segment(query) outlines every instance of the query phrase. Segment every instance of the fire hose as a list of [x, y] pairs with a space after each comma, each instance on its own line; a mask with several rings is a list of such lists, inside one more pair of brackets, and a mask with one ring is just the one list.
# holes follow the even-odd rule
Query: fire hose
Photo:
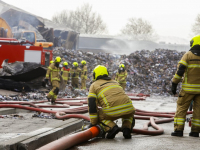
[[[152, 112], [136, 109], [135, 115], [141, 115], [139, 116], [135, 116], [135, 119], [143, 119], [145, 120], [150, 119], [150, 121], [144, 125], [143, 129], [133, 129], [132, 132], [133, 133], [148, 135], [158, 135], [163, 134], [164, 131], [162, 127], [158, 126], [157, 124], [169, 122], [173, 121], [174, 113], [175, 112]], [[68, 148], [77, 144], [81, 142], [87, 141], [92, 138], [93, 138], [98, 135], [100, 131], [100, 127], [95, 126], [85, 131], [80, 132], [69, 136], [67, 136], [55, 141], [40, 148], [39, 150], [43, 150], [43, 148], [51, 150], [53, 150], [52, 143], [54, 143], [53, 145], [57, 147], [54, 149], [59, 149], [59, 150]], [[68, 109], [60, 111], [55, 111], [47, 110], [40, 108], [36, 108], [19, 105], [14, 104], [10, 104], [6, 103], [8, 104], [0, 104], [0, 108], [6, 107], [9, 108], [14, 108], [25, 109], [29, 110], [42, 112], [47, 113], [54, 113], [57, 119], [62, 119], [62, 120], [70, 118], [81, 118], [89, 121], [90, 119], [89, 117], [79, 114], [70, 114], [64, 115], [67, 113], [84, 113], [88, 112], [88, 107], [86, 106], [80, 107], [78, 108]], [[150, 125], [157, 130], [155, 131], [148, 131], [148, 126], [150, 126]], [[158, 120], [158, 119], [154, 117], [167, 117], [167, 119], [162, 119]], [[31, 106], [35, 106], [31, 104], [26, 102], [20, 103], [21, 104], [30, 104]], [[191, 111], [190, 111], [186, 113], [191, 115], [192, 111]], [[46, 148], [49, 144], [51, 148]], [[153, 117], [147, 117], [149, 116], [155, 116]]]
[[91, 128], [81, 132], [67, 136], [64, 137], [60, 139], [43, 146], [44, 147], [40, 147], [38, 150], [65, 150], [73, 146], [86, 141], [95, 137], [99, 134], [100, 130], [99, 127], [95, 126], [93, 127], [91, 127]]

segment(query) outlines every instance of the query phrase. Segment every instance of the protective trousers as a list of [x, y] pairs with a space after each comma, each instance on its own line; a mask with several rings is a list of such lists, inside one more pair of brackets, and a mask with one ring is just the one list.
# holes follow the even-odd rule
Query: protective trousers
[[124, 128], [128, 128], [132, 130], [131, 128], [133, 128], [132, 124], [134, 116], [134, 112], [127, 115], [123, 115], [119, 117], [113, 117], [106, 115], [100, 108], [98, 114], [99, 119], [99, 123], [97, 124], [101, 124], [100, 125], [104, 130], [105, 132], [109, 132], [107, 131], [112, 130], [112, 128], [116, 125], [113, 121], [118, 119], [121, 118], [122, 118], [122, 131]]
[[65, 85], [67, 85], [68, 81], [69, 80], [64, 80]]
[[81, 89], [86, 89], [86, 79], [81, 79]]
[[52, 81], [52, 87], [53, 87], [51, 91], [48, 93], [47, 97], [53, 101], [54, 103], [56, 99], [59, 91], [60, 83], [59, 81]]
[[126, 84], [127, 83], [119, 83], [121, 87], [125, 90]]
[[78, 88], [78, 78], [72, 78], [72, 84], [73, 88]]
[[184, 130], [184, 126], [186, 118], [187, 111], [193, 99], [193, 113], [192, 124], [191, 131], [194, 132], [200, 132], [200, 94], [189, 94], [184, 92], [186, 91], [181, 90], [179, 94], [179, 96], [177, 102], [177, 110], [174, 119], [174, 131], [179, 130], [179, 131], [183, 131]]

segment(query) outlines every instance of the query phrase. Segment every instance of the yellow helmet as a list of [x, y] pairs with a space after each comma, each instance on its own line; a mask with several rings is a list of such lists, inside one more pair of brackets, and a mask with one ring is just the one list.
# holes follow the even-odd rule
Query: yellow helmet
[[121, 68], [125, 68], [125, 65], [124, 64], [120, 64], [119, 67], [119, 68], [123, 67]]
[[53, 59], [52, 61], [51, 59], [50, 64], [54, 63]]
[[63, 65], [64, 66], [68, 66], [68, 62], [64, 62]]
[[193, 47], [195, 45], [200, 45], [200, 35], [198, 35], [194, 37], [190, 40], [190, 47]]
[[73, 62], [73, 65], [76, 67], [78, 67], [78, 63], [77, 62]]
[[85, 65], [86, 63], [85, 59], [84, 61], [83, 59], [81, 62], [82, 65]]
[[109, 74], [106, 67], [101, 65], [99, 65], [95, 67], [93, 71], [93, 77], [95, 80], [100, 76], [108, 76]]
[[55, 58], [55, 62], [59, 62], [60, 64], [61, 60], [61, 57], [58, 56]]

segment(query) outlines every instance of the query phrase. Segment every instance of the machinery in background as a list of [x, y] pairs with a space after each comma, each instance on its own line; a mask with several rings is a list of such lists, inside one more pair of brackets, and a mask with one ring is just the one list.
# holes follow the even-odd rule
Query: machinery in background
[[12, 31], [10, 27], [4, 19], [0, 18], [0, 64], [0, 68], [2, 68], [2, 64], [5, 59], [8, 59], [8, 63], [11, 63], [16, 61], [29, 62], [34, 62], [47, 66], [49, 65], [50, 60], [52, 60], [53, 56], [51, 47], [53, 46], [53, 42], [45, 42], [41, 40], [36, 39], [36, 33], [33, 31], [19, 31], [12, 33]]

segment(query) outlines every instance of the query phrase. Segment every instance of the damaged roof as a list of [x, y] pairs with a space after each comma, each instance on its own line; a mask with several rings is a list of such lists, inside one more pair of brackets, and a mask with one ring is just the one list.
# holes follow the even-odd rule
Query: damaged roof
[[[46, 28], [54, 28], [54, 30], [59, 30], [72, 31], [76, 32], [75, 31], [69, 28], [64, 25], [58, 24], [55, 23], [50, 20], [40, 17], [23, 10], [12, 5], [6, 3], [0, 0], [0, 16], [6, 20], [8, 22], [11, 27], [16, 26], [17, 26], [19, 21], [24, 19], [25, 18], [27, 19], [23, 21], [26, 21], [32, 24], [37, 24], [46, 26], [44, 27]], [[9, 16], [9, 14], [21, 15], [17, 18], [20, 19], [16, 21], [9, 21], [4, 17]], [[12, 20], [14, 19], [12, 17], [12, 19], [10, 18]]]

